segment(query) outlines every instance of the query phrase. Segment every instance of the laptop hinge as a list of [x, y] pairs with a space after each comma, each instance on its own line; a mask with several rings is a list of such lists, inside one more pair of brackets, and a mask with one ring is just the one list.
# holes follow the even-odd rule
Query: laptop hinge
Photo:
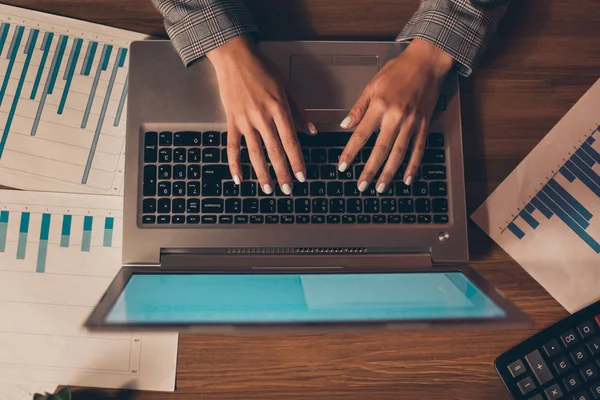
[[281, 269], [285, 268], [296, 269], [301, 268], [314, 269], [360, 269], [365, 268], [388, 269], [427, 269], [432, 268], [431, 256], [429, 252], [416, 253], [321, 253], [299, 254], [288, 253], [278, 254], [268, 254], [264, 253], [254, 254], [205, 254], [183, 253], [166, 253], [161, 256], [161, 268], [215, 269], [226, 268], [247, 270], [270, 269]]

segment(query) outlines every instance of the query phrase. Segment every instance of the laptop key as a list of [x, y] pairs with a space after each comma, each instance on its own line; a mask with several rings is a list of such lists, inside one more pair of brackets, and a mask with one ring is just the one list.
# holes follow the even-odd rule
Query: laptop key
[[397, 204], [395, 199], [386, 199], [388, 198], [381, 200], [381, 209], [383, 213], [396, 213], [397, 211]]
[[146, 132], [144, 142], [144, 163], [155, 163], [158, 157], [158, 153], [157, 132]]
[[159, 133], [159, 145], [162, 146], [171, 146], [172, 144], [173, 136], [172, 132], [166, 131]]
[[354, 180], [354, 171], [352, 167], [349, 167], [346, 171], [342, 172], [338, 171], [338, 179], [341, 180]]
[[179, 198], [181, 199], [173, 199], [172, 202], [172, 213], [181, 214], [186, 212], [186, 203], [185, 199]]
[[321, 166], [321, 170], [320, 173], [321, 179], [330, 180], [335, 180], [337, 177], [336, 167], [334, 165], [328, 164], [329, 165], [325, 165]]
[[203, 148], [202, 151], [202, 158], [203, 162], [208, 163], [216, 163], [220, 162], [220, 149], [218, 148]]
[[406, 185], [402, 182], [397, 182], [395, 185], [395, 191], [397, 196], [403, 196], [401, 197], [411, 196], [411, 187]]
[[325, 196], [326, 194], [326, 187], [325, 182], [311, 182], [310, 185], [310, 195], [313, 196]]
[[242, 148], [240, 154], [240, 159], [242, 163], [251, 163], [251, 162], [249, 154], [249, 150], [246, 148]]
[[173, 166], [173, 179], [177, 179], [181, 180], [182, 179], [186, 179], [186, 165], [182, 164], [178, 164]]
[[388, 215], [387, 218], [387, 222], [390, 224], [400, 224], [401, 222], [401, 217], [398, 215]]
[[305, 164], [308, 164], [310, 161], [310, 153], [309, 149], [305, 148], [303, 148], [302, 151], [303, 157]]
[[447, 224], [449, 220], [448, 215], [434, 215], [433, 220], [435, 224]]
[[310, 221], [310, 216], [306, 215], [297, 215], [296, 218], [296, 223], [301, 224], [308, 224]]
[[278, 224], [279, 222], [279, 216], [275, 215], [267, 215], [265, 218], [265, 222], [268, 224]]
[[223, 195], [227, 197], [231, 197], [238, 196], [240, 187], [237, 185], [232, 181], [228, 181], [223, 183]]
[[157, 173], [157, 165], [145, 165], [143, 169], [143, 196], [147, 197], [151, 197], [156, 195]]
[[328, 162], [331, 164], [336, 164], [336, 166], [339, 162], [339, 159], [344, 149], [340, 148], [332, 148], [328, 150]]
[[405, 224], [415, 224], [416, 222], [416, 216], [414, 215], [403, 215], [403, 216], [402, 222]]
[[442, 180], [446, 179], [446, 167], [443, 165], [424, 165], [422, 168], [422, 175], [423, 179], [428, 180]]
[[181, 224], [185, 223], [185, 216], [183, 215], [176, 215], [172, 216], [172, 223], [175, 224]]
[[443, 133], [430, 133], [427, 140], [427, 146], [430, 147], [444, 147], [444, 137]]
[[309, 194], [309, 187], [307, 182], [294, 182], [293, 187], [293, 196], [301, 197], [308, 196]]
[[201, 159], [201, 153], [199, 148], [189, 148], [187, 152], [187, 154], [188, 162], [193, 163], [199, 163]]
[[343, 215], [342, 218], [342, 223], [345, 224], [352, 224], [356, 223], [356, 216], [352, 215]]
[[202, 196], [208, 197], [213, 196], [221, 196], [222, 188], [222, 184], [221, 180], [209, 179], [204, 179], [202, 183]]
[[248, 216], [246, 215], [238, 215], [234, 216], [234, 223], [237, 224], [247, 224], [248, 222]]
[[190, 196], [199, 196], [200, 194], [200, 182], [187, 182], [187, 195]]
[[227, 142], [228, 134], [227, 132], [222, 132], [221, 135], [221, 143], [223, 146], [227, 146]]
[[431, 204], [430, 199], [426, 198], [418, 198], [420, 199], [416, 199], [415, 203], [416, 207], [415, 206], [417, 214], [418, 213], [430, 213], [431, 211]]
[[158, 155], [158, 159], [159, 163], [171, 163], [173, 158], [173, 152], [171, 148], [160, 148], [159, 151]]
[[314, 224], [324, 224], [325, 222], [325, 216], [323, 215], [312, 215], [311, 218], [311, 222]]
[[345, 213], [345, 206], [346, 204], [345, 199], [341, 198], [331, 198], [333, 199], [329, 199], [329, 211], [330, 213], [339, 214]]
[[142, 212], [146, 214], [147, 213], [151, 214], [156, 212], [156, 199], [152, 198], [148, 198], [143, 200], [142, 205]]
[[186, 223], [189, 224], [199, 224], [200, 222], [200, 216], [198, 215], [188, 215], [186, 218]]
[[232, 179], [228, 166], [220, 164], [218, 165], [206, 165], [202, 166], [202, 179], [213, 179], [217, 180], [226, 179]]
[[403, 198], [398, 200], [398, 212], [401, 213], [410, 213], [414, 212], [414, 203], [413, 199], [409, 198]]
[[205, 215], [201, 217], [201, 220], [202, 224], [216, 224], [217, 222], [217, 216], [213, 215]]
[[301, 214], [310, 213], [311, 209], [311, 203], [310, 199], [306, 198], [300, 198], [295, 200], [295, 212]]
[[202, 213], [205, 214], [218, 214], [223, 213], [224, 207], [224, 203], [223, 199], [218, 199], [212, 198], [213, 199], [208, 199], [204, 198], [206, 199], [202, 199]]
[[357, 218], [357, 222], [360, 224], [367, 224], [371, 222], [371, 216], [365, 215], [358, 215]]
[[420, 196], [420, 197], [428, 195], [428, 191], [427, 182], [417, 181], [417, 182], [412, 183], [414, 196]]
[[312, 212], [315, 213], [327, 213], [328, 211], [328, 202], [326, 198], [317, 198], [312, 200]]
[[241, 195], [245, 197], [250, 196], [256, 196], [257, 193], [256, 184], [255, 182], [242, 182], [241, 185]]
[[375, 187], [374, 183], [370, 183], [372, 184], [363, 192], [362, 191], [362, 196], [366, 196], [370, 197], [377, 196], [378, 194]]
[[187, 178], [191, 180], [196, 180], [200, 179], [200, 165], [188, 165], [187, 170]]
[[242, 171], [242, 178], [243, 180], [247, 180], [251, 178], [251, 172], [252, 170], [250, 165], [244, 164], [241, 169]]
[[315, 163], [322, 164], [327, 163], [327, 154], [325, 149], [312, 149], [311, 152], [311, 163]]
[[169, 224], [171, 220], [170, 216], [168, 215], [160, 215], [157, 220], [158, 222], [158, 224]]
[[158, 213], [165, 214], [170, 213], [171, 207], [171, 201], [168, 197], [163, 199], [159, 199], [157, 203], [158, 204], [157, 209]]
[[364, 169], [365, 165], [363, 164], [359, 164], [354, 167], [355, 173], [355, 175], [356, 179], [360, 178], [361, 175]]
[[163, 164], [158, 166], [158, 179], [160, 180], [171, 179], [172, 173], [172, 166], [167, 164]]
[[202, 138], [202, 142], [203, 146], [220, 146], [220, 141], [221, 133], [219, 132], [214, 132], [210, 131], [212, 132], [204, 132]]
[[363, 212], [363, 204], [362, 199], [358, 198], [348, 198], [350, 199], [346, 199], [347, 213], [354, 214], [359, 214]]
[[344, 185], [344, 196], [352, 197], [355, 196], [359, 196], [362, 194], [361, 193], [358, 189], [356, 182], [345, 182]]
[[422, 162], [425, 164], [434, 163], [445, 163], [445, 153], [443, 149], [437, 149], [429, 148], [424, 151], [423, 160]]
[[293, 224], [294, 222], [294, 216], [292, 215], [282, 215], [281, 218], [281, 223], [284, 224]]
[[343, 196], [343, 185], [341, 182], [333, 181], [327, 183], [327, 195], [330, 196]]
[[328, 215], [326, 220], [327, 224], [339, 224], [341, 220], [341, 217], [338, 215]]
[[447, 196], [447, 186], [446, 182], [431, 182], [430, 184], [429, 191], [431, 196]]
[[426, 215], [420, 214], [417, 218], [417, 222], [420, 224], [430, 224], [432, 220], [430, 215]]
[[173, 141], [175, 146], [201, 146], [201, 133], [193, 131], [181, 131], [179, 132], [175, 132]]
[[394, 185], [389, 185], [386, 190], [382, 193], [379, 194], [379, 196], [394, 196]]
[[372, 218], [372, 222], [375, 224], [381, 224], [385, 223], [386, 219], [385, 215], [373, 215]]
[[276, 208], [277, 202], [276, 204], [276, 199], [272, 198], [269, 198], [265, 199], [261, 199], [260, 202], [260, 212], [264, 214], [272, 214], [276, 212]]
[[319, 179], [319, 169], [317, 165], [308, 165], [306, 166], [307, 178], [309, 180], [315, 180]]
[[232, 224], [233, 222], [233, 216], [231, 215], [223, 215], [219, 216], [218, 220], [220, 224]]
[[156, 221], [156, 216], [154, 215], [144, 215], [142, 218], [142, 223], [145, 224], [154, 224]]
[[448, 200], [446, 199], [441, 198], [437, 198], [432, 200], [432, 209], [434, 213], [447, 213], [448, 211]]
[[251, 215], [250, 218], [250, 223], [253, 224], [262, 224], [264, 221], [264, 216], [260, 215]]
[[173, 182], [173, 186], [172, 195], [180, 197], [181, 196], [185, 196], [186, 192], [185, 193], [186, 187], [186, 182], [182, 181], [175, 181], [177, 182]]
[[277, 212], [280, 214], [290, 214], [294, 212], [294, 203], [293, 199], [287, 198], [281, 198], [283, 199], [278, 199], [277, 204]]
[[225, 211], [226, 213], [235, 214], [240, 213], [242, 208], [242, 200], [240, 199], [226, 199], [225, 202]]
[[196, 214], [200, 212], [200, 200], [198, 199], [189, 198], [188, 200], [187, 198], [187, 213], [190, 214]]
[[259, 211], [259, 203], [258, 199], [250, 198], [248, 199], [244, 199], [243, 202], [243, 211], [245, 214], [249, 214], [258, 213]]
[[369, 213], [378, 213], [380, 212], [380, 208], [379, 199], [365, 199], [364, 202], [364, 212]]
[[174, 162], [182, 163], [186, 162], [187, 156], [186, 158], [187, 150], [184, 148], [175, 148], [173, 152], [173, 158]]

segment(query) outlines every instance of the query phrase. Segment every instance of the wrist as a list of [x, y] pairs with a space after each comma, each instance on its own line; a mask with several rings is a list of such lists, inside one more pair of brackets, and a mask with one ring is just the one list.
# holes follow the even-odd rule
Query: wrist
[[206, 53], [207, 57], [216, 68], [218, 73], [220, 68], [222, 68], [233, 63], [237, 63], [249, 57], [254, 57], [256, 49], [256, 46], [250, 37], [244, 35], [238, 36], [228, 41], [224, 44]]
[[415, 38], [404, 51], [413, 55], [423, 68], [429, 69], [434, 75], [440, 79], [444, 78], [454, 65], [454, 59], [446, 52], [427, 41]]

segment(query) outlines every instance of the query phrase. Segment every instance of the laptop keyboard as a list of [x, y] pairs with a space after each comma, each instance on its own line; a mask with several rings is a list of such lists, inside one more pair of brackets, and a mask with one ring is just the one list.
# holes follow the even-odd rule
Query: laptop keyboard
[[[187, 225], [278, 224], [448, 224], [448, 212], [446, 158], [443, 134], [438, 132], [429, 134], [420, 172], [412, 184], [407, 187], [402, 181], [406, 166], [406, 159], [396, 175], [394, 182], [383, 195], [376, 192], [375, 182], [363, 193], [358, 191], [357, 182], [375, 143], [375, 134], [366, 145], [349, 168], [343, 173], [337, 170], [338, 159], [351, 134], [346, 132], [320, 133], [316, 136], [298, 135], [306, 164], [307, 182], [294, 182], [292, 196], [285, 195], [276, 183], [276, 191], [269, 196], [262, 191], [250, 162], [248, 151], [242, 139], [241, 154], [243, 181], [239, 186], [233, 182], [227, 163], [227, 132], [180, 132], [145, 132], [143, 150], [143, 197], [141, 207], [141, 220], [143, 225], [183, 224]], [[273, 167], [268, 164], [274, 183], [276, 178]]]

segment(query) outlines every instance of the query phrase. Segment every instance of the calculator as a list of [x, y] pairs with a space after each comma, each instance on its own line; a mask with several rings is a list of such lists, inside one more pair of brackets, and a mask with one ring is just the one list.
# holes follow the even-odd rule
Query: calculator
[[496, 370], [514, 400], [592, 400], [600, 399], [600, 301], [599, 301], [545, 329], [499, 356], [495, 362]]

